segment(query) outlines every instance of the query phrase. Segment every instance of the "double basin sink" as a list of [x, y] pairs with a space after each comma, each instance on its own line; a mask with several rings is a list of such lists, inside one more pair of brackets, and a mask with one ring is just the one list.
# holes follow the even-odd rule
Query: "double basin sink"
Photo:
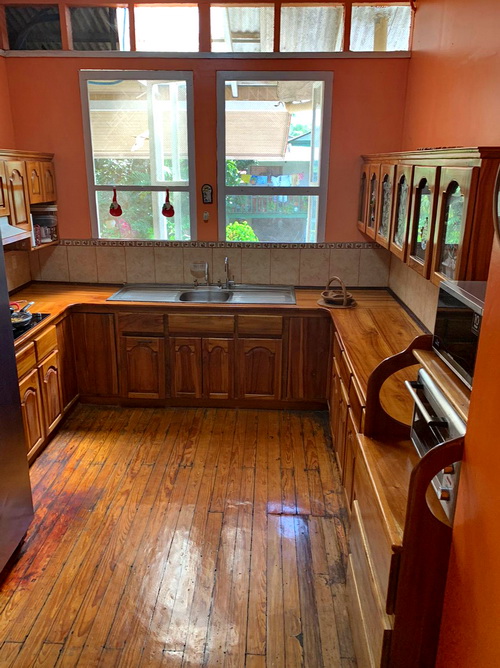
[[126, 285], [111, 296], [108, 301], [187, 303], [272, 304], [296, 304], [294, 288], [290, 286], [280, 286], [236, 284], [229, 288], [214, 286], [158, 285], [140, 284], [142, 285]]

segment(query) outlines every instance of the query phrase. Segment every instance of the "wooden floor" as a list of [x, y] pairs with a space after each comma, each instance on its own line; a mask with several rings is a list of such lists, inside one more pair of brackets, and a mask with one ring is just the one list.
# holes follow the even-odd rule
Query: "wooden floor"
[[324, 413], [209, 409], [132, 409], [79, 406], [32, 468], [36, 518], [0, 589], [0, 666], [112, 667], [142, 668], [148, 666], [335, 667], [355, 667], [345, 600], [346, 539], [340, 487], [332, 456]]

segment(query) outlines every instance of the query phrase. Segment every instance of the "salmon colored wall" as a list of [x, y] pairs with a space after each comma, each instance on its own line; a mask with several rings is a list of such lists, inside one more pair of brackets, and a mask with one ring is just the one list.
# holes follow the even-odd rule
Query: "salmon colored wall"
[[[499, 566], [500, 548], [500, 463], [498, 437], [500, 354], [500, 245], [495, 242], [473, 392], [455, 522], [437, 668], [492, 668], [500, 665], [500, 570]], [[492, 0], [419, 0], [415, 21], [413, 54], [409, 70], [408, 94], [403, 139], [404, 149], [436, 146], [500, 144], [500, 1]]]
[[6, 60], [4, 57], [0, 57], [0, 97], [1, 101], [0, 108], [0, 148], [14, 148], [14, 133], [12, 121], [10, 102], [10, 95], [8, 86]]
[[500, 145], [500, 2], [496, 0], [419, 0], [414, 24], [413, 51], [409, 69], [407, 102], [403, 138], [403, 150], [435, 146]]
[[[182, 60], [88, 58], [6, 58], [16, 144], [16, 148], [54, 152], [55, 158], [61, 236], [68, 238], [86, 238], [91, 236], [88, 205], [78, 70], [83, 69], [169, 69], [194, 71], [196, 152], [198, 188], [204, 183], [215, 184], [216, 156], [215, 125], [215, 79], [217, 70], [329, 70], [332, 61], [318, 59], [304, 60], [253, 60], [186, 59]], [[334, 66], [332, 135], [327, 220], [327, 241], [346, 241], [365, 240], [355, 228], [357, 209], [360, 153], [400, 149], [408, 59], [388, 58], [367, 58], [363, 59], [337, 59]], [[204, 241], [217, 239], [216, 204], [210, 206], [211, 219], [207, 224], [202, 221], [203, 206], [198, 195], [198, 238]]]

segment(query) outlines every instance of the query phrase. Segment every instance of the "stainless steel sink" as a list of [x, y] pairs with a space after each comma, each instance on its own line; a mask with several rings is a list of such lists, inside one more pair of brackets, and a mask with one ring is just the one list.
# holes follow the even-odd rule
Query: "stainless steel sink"
[[227, 302], [231, 295], [230, 292], [219, 289], [209, 290], [202, 290], [196, 289], [183, 292], [180, 293], [179, 297], [179, 301], [184, 302], [196, 302], [203, 303], [207, 302], [222, 303]]
[[169, 285], [142, 284], [140, 285], [126, 285], [111, 296], [107, 301], [179, 303], [187, 302], [192, 303], [200, 303], [255, 304], [296, 304], [294, 286], [249, 285], [243, 284], [237, 284], [229, 289], [220, 288], [215, 286]]

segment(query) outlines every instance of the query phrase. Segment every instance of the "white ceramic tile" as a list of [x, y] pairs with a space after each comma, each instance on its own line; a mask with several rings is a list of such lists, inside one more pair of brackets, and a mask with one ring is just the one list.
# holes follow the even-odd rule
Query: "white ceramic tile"
[[8, 290], [11, 291], [31, 281], [31, 276], [29, 255], [29, 251], [10, 251], [4, 253], [6, 274]]
[[40, 279], [46, 281], [69, 282], [69, 271], [67, 251], [68, 247], [59, 245], [47, 248], [43, 248], [34, 252], [38, 253], [40, 265]]
[[300, 250], [296, 249], [271, 249], [271, 283], [276, 285], [299, 285], [300, 254]]
[[126, 282], [127, 278], [126, 270], [125, 247], [96, 247], [96, 253], [97, 265], [98, 283], [104, 283], [121, 284]]
[[337, 276], [348, 286], [355, 287], [359, 285], [359, 273], [360, 257], [361, 251], [358, 249], [331, 249], [330, 252], [329, 278]]
[[393, 255], [391, 254], [389, 280], [389, 287], [403, 302], [407, 303], [408, 275], [408, 271], [410, 271], [407, 265]]
[[40, 259], [40, 251], [35, 251], [33, 252], [29, 252], [29, 258], [30, 268], [32, 280], [41, 280]]
[[364, 287], [385, 287], [388, 285], [390, 258], [390, 254], [388, 250], [384, 249], [364, 249], [360, 251], [359, 274], [359, 286]]
[[125, 247], [126, 269], [126, 279], [127, 283], [155, 283], [154, 247]]
[[242, 258], [242, 282], [252, 284], [269, 284], [271, 279], [270, 267], [271, 253], [270, 249], [249, 249], [245, 248], [241, 250]]
[[155, 263], [156, 283], [166, 284], [170, 283], [179, 284], [184, 282], [184, 256], [182, 247], [155, 247], [154, 251], [155, 257]]
[[[184, 283], [193, 283], [195, 279], [190, 272], [190, 267], [192, 263], [201, 262], [208, 262], [209, 276], [209, 281], [212, 282], [213, 268], [212, 264], [213, 260], [212, 253], [212, 248], [183, 248], [184, 266]], [[197, 278], [198, 282], [202, 283], [204, 282], [204, 278]]]
[[327, 249], [300, 249], [300, 269], [299, 284], [302, 286], [324, 287], [328, 281], [329, 275], [329, 265], [330, 251]]
[[242, 283], [241, 258], [241, 254], [242, 252], [240, 248], [213, 248], [213, 263], [212, 280], [215, 284], [219, 278], [224, 284], [226, 277], [224, 267], [224, 258], [228, 256], [230, 278], [237, 283]]
[[69, 271], [70, 281], [84, 283], [90, 282], [94, 283], [97, 282], [97, 267], [96, 250], [94, 246], [70, 246], [67, 248]]

